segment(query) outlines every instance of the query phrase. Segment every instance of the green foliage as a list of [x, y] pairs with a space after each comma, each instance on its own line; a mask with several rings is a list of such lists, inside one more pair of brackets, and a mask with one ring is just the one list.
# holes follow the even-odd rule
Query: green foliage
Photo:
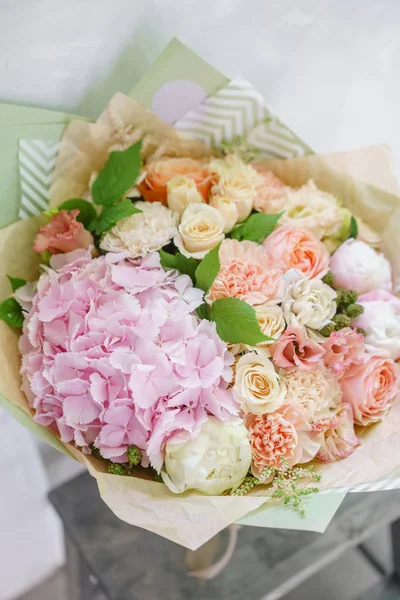
[[21, 328], [24, 321], [24, 317], [22, 309], [19, 303], [13, 298], [9, 298], [0, 303], [0, 319], [6, 322], [10, 326], [16, 328]]
[[92, 194], [94, 203], [103, 206], [109, 206], [122, 199], [124, 195], [135, 183], [139, 175], [142, 164], [141, 155], [141, 140], [126, 150], [121, 152], [111, 152], [108, 160], [104, 167], [97, 177], [92, 187]]
[[14, 278], [8, 275], [7, 276], [8, 280], [9, 279], [12, 289], [13, 293], [14, 292], [21, 287], [23, 286], [28, 282], [24, 279], [20, 278]]
[[231, 237], [240, 241], [245, 240], [253, 241], [258, 243], [262, 243], [274, 229], [283, 213], [268, 215], [260, 213], [254, 213], [243, 223], [235, 227], [231, 233]]
[[220, 265], [219, 254], [220, 244], [208, 252], [198, 266], [195, 272], [196, 286], [205, 291], [206, 292], [210, 289], [220, 269]]
[[209, 306], [205, 303], [202, 303], [196, 310], [196, 312], [199, 318], [202, 319], [210, 320], [211, 311]]
[[350, 225], [350, 229], [349, 238], [357, 238], [358, 232], [358, 227], [357, 222], [354, 216], [352, 216], [351, 219]]
[[128, 199], [124, 199], [119, 203], [104, 207], [98, 217], [90, 223], [89, 229], [98, 235], [102, 235], [117, 224], [117, 222], [126, 217], [142, 212], [140, 209], [136, 208], [132, 202]]
[[159, 251], [161, 266], [167, 269], [175, 269], [182, 274], [185, 274], [190, 276], [193, 282], [195, 282], [195, 273], [197, 268], [199, 264], [197, 260], [191, 257], [186, 257], [179, 252], [175, 254], [171, 254], [161, 249]]
[[217, 332], [223, 341], [233, 344], [242, 343], [252, 346], [256, 346], [257, 344], [271, 339], [266, 336], [261, 332], [255, 311], [248, 303], [236, 298], [225, 298], [213, 301], [210, 318], [216, 323]]
[[323, 283], [332, 287], [334, 282], [334, 279], [332, 271], [328, 271], [328, 272], [322, 279]]
[[79, 213], [77, 217], [77, 221], [81, 222], [85, 228], [88, 228], [89, 224], [95, 219], [97, 214], [95, 208], [92, 203], [84, 199], [78, 198], [73, 198], [75, 199], [70, 199], [61, 204], [58, 208], [58, 210], [65, 210], [69, 212], [75, 209], [79, 209]]

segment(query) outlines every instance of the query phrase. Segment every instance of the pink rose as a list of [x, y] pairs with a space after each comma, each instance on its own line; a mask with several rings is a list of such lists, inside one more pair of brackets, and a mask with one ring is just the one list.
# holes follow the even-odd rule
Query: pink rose
[[354, 431], [354, 421], [353, 414], [350, 404], [342, 403], [338, 408], [334, 415], [321, 419], [313, 425], [313, 430], [320, 433], [319, 439], [321, 446], [316, 458], [323, 463], [328, 463], [348, 457], [361, 443]]
[[284, 209], [285, 199], [285, 192], [287, 187], [273, 172], [262, 167], [262, 164], [254, 163], [251, 165], [256, 169], [259, 174], [256, 185], [257, 195], [253, 201], [253, 208], [257, 211], [267, 214], [275, 214], [280, 212]]
[[283, 268], [285, 272], [293, 268], [302, 272], [308, 279], [317, 278], [321, 278], [329, 271], [329, 254], [323, 243], [318, 240], [312, 233], [304, 229], [285, 225], [277, 228], [266, 238], [263, 244], [265, 250], [268, 256], [275, 262]]
[[269, 347], [275, 365], [282, 368], [288, 369], [296, 366], [304, 370], [315, 370], [318, 366], [325, 352], [324, 348], [317, 342], [308, 338], [306, 334], [305, 329], [289, 326], [277, 341]]
[[375, 290], [359, 296], [358, 301], [364, 309], [364, 313], [352, 321], [354, 325], [365, 330], [365, 348], [371, 353], [389, 357], [397, 361], [400, 357], [400, 298], [384, 290]]
[[265, 468], [269, 467], [281, 469], [310, 461], [317, 453], [320, 446], [318, 442], [318, 433], [314, 432], [307, 419], [307, 413], [301, 406], [289, 403], [285, 403], [275, 412], [262, 415], [248, 415], [246, 423], [249, 433], [249, 438], [252, 451], [252, 472], [255, 477], [260, 477]]
[[362, 334], [358, 334], [355, 329], [348, 327], [331, 333], [329, 339], [322, 345], [325, 350], [324, 361], [326, 367], [331, 368], [334, 372], [340, 376], [344, 374], [347, 369], [353, 365], [362, 363], [365, 351], [364, 342], [364, 338]]
[[263, 247], [253, 242], [246, 241], [240, 242], [233, 239], [227, 239], [222, 242], [219, 253], [221, 267], [205, 300], [210, 303], [218, 299], [232, 297], [241, 299], [251, 305], [258, 305], [266, 303], [275, 304], [282, 301], [284, 292], [283, 272], [279, 265], [273, 263], [265, 253]]
[[398, 377], [396, 364], [391, 359], [365, 354], [363, 363], [351, 369], [341, 380], [341, 385], [343, 392], [343, 401], [348, 403], [352, 406], [354, 415], [354, 420], [356, 424], [365, 426], [382, 420], [390, 409], [392, 401], [398, 392]]
[[83, 224], [75, 220], [80, 211], [76, 209], [69, 212], [63, 210], [52, 216], [51, 221], [46, 225], [41, 227], [34, 241], [33, 248], [35, 252], [44, 252], [48, 249], [51, 254], [64, 253], [72, 251], [80, 248], [87, 249], [94, 243], [91, 233], [84, 228]]
[[360, 294], [373, 290], [382, 289], [388, 291], [392, 291], [392, 276], [390, 263], [384, 255], [378, 252], [373, 248], [360, 240], [349, 239], [338, 248], [331, 258], [330, 267], [334, 277], [334, 281], [335, 285], [349, 289], [353, 289]]

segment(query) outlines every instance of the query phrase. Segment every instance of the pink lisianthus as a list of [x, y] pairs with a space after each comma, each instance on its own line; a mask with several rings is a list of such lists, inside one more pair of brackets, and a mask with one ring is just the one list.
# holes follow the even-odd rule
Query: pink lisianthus
[[321, 278], [329, 271], [329, 254], [323, 243], [318, 240], [313, 234], [305, 229], [293, 227], [289, 225], [283, 225], [274, 230], [265, 240], [263, 245], [267, 255], [286, 272], [291, 269], [296, 269], [304, 274], [308, 279]]
[[35, 252], [41, 253], [49, 250], [51, 254], [66, 253], [80, 248], [87, 249], [94, 243], [93, 237], [90, 232], [85, 229], [82, 223], [78, 222], [76, 218], [79, 214], [79, 210], [76, 209], [69, 212], [62, 210], [55, 214], [47, 225], [41, 227], [34, 241], [33, 247]]
[[352, 406], [354, 417], [355, 424], [366, 426], [378, 422], [384, 418], [389, 410], [393, 401], [399, 390], [398, 367], [393, 360], [372, 355], [365, 354], [363, 363], [351, 369], [340, 381], [343, 392], [343, 401], [348, 403]]
[[192, 312], [202, 303], [203, 291], [193, 288], [190, 277], [160, 268], [160, 257], [156, 252], [137, 260], [125, 259], [123, 255], [106, 255], [92, 260], [89, 251], [76, 250], [68, 254], [54, 257], [51, 262], [52, 267], [39, 278], [31, 309], [25, 320], [21, 340], [23, 390], [35, 412], [35, 420], [59, 433], [63, 441], [73, 442], [88, 452], [93, 443], [104, 457], [115, 462], [127, 461], [126, 451], [131, 443], [143, 450], [143, 465], [150, 463], [159, 471], [163, 463], [165, 444], [171, 436], [184, 431], [191, 437], [210, 414], [224, 422], [237, 418], [238, 407], [228, 386], [232, 378], [233, 356], [218, 336], [214, 323], [199, 320]]
[[304, 328], [297, 328], [290, 325], [275, 343], [268, 347], [269, 348], [274, 364], [280, 368], [289, 369], [295, 367], [305, 370], [313, 370], [317, 369], [320, 362], [324, 355], [325, 351], [323, 347], [317, 342], [308, 338]]
[[247, 241], [240, 242], [233, 239], [227, 239], [222, 242], [219, 253], [221, 267], [206, 297], [208, 304], [218, 299], [232, 297], [241, 299], [251, 305], [257, 305], [267, 303], [275, 304], [282, 301], [284, 293], [283, 271], [279, 266], [269, 259], [261, 246], [253, 242]]
[[354, 421], [352, 409], [350, 405], [346, 403], [342, 403], [333, 415], [319, 420], [313, 426], [313, 431], [318, 432], [321, 447], [317, 455], [317, 459], [324, 463], [328, 463], [348, 457], [361, 443], [354, 431]]
[[307, 418], [307, 413], [301, 406], [289, 403], [285, 403], [275, 412], [262, 415], [248, 415], [246, 420], [252, 452], [252, 472], [255, 477], [260, 477], [267, 467], [281, 469], [310, 461], [317, 453], [319, 449], [318, 434], [312, 430]]
[[322, 345], [325, 350], [324, 359], [325, 366], [332, 369], [334, 373], [341, 376], [353, 365], [362, 364], [365, 351], [364, 342], [364, 336], [360, 334], [354, 329], [347, 327], [331, 333], [330, 337]]

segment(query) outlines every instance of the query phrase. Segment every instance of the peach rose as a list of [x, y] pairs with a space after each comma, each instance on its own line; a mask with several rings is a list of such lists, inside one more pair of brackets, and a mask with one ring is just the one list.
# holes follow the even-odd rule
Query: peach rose
[[216, 299], [232, 297], [241, 299], [251, 305], [258, 305], [266, 302], [276, 304], [282, 301], [284, 292], [283, 271], [267, 257], [262, 247], [254, 242], [244, 241], [240, 242], [233, 239], [227, 239], [222, 242], [219, 253], [221, 268], [206, 297], [206, 302], [211, 303]]
[[329, 271], [329, 253], [322, 242], [321, 242], [311, 233], [305, 229], [284, 225], [277, 228], [266, 238], [263, 244], [265, 250], [267, 254], [272, 260], [283, 268], [285, 272], [293, 268], [302, 272], [308, 279], [321, 278]]
[[167, 205], [167, 184], [172, 178], [183, 175], [195, 181], [198, 190], [202, 195], [205, 201], [208, 201], [208, 196], [212, 183], [210, 174], [206, 165], [203, 163], [191, 158], [165, 158], [152, 162], [150, 162], [145, 166], [144, 171], [145, 175], [143, 180], [137, 186], [139, 191], [145, 200], [151, 202], [157, 201]]
[[362, 364], [352, 368], [341, 380], [341, 384], [343, 392], [343, 401], [347, 402], [352, 406], [354, 415], [354, 420], [356, 424], [365, 426], [378, 422], [384, 418], [390, 409], [392, 402], [399, 390], [399, 383], [397, 367], [392, 359], [366, 354]]
[[320, 433], [319, 439], [321, 446], [316, 458], [323, 463], [330, 463], [348, 457], [361, 443], [354, 430], [354, 422], [353, 413], [350, 405], [342, 402], [333, 416], [321, 419], [313, 425], [313, 430]]
[[253, 208], [257, 211], [266, 214], [275, 214], [284, 210], [285, 200], [285, 193], [288, 188], [273, 172], [262, 167], [262, 165], [254, 162], [252, 165], [257, 171], [259, 175], [256, 184], [256, 190], [257, 194], [253, 202]]
[[320, 447], [318, 440], [318, 433], [314, 432], [307, 420], [307, 413], [301, 406], [285, 402], [276, 412], [260, 415], [248, 414], [246, 421], [252, 453], [252, 472], [255, 477], [260, 477], [267, 467], [281, 469], [310, 461], [317, 453]]
[[331, 369], [340, 376], [344, 374], [351, 366], [362, 363], [365, 351], [364, 342], [364, 335], [358, 334], [356, 330], [348, 327], [336, 331], [332, 332], [327, 341], [322, 344], [325, 350], [324, 361], [325, 366]]
[[41, 253], [49, 250], [51, 254], [66, 253], [78, 249], [88, 249], [94, 242], [93, 238], [90, 232], [85, 229], [82, 223], [78, 222], [76, 218], [79, 214], [79, 210], [76, 209], [69, 212], [62, 210], [53, 215], [49, 223], [41, 227], [34, 241], [33, 248], [35, 252]]
[[289, 326], [276, 342], [269, 347], [272, 358], [275, 365], [284, 369], [296, 367], [306, 370], [315, 370], [318, 366], [325, 352], [324, 348], [317, 342], [308, 338], [305, 329]]

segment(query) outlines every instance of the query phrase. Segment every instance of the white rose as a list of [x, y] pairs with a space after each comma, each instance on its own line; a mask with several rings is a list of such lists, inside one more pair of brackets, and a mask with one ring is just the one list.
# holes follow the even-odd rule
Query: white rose
[[236, 367], [235, 382], [233, 388], [234, 394], [241, 406], [243, 412], [256, 414], [260, 415], [273, 412], [281, 406], [284, 400], [286, 391], [285, 386], [280, 384], [279, 377], [274, 368], [273, 363], [262, 349], [248, 353], [242, 356], [237, 363]]
[[193, 203], [203, 203], [204, 199], [198, 190], [194, 180], [184, 175], [180, 175], [172, 178], [167, 184], [167, 197], [168, 207], [173, 211], [177, 213], [181, 216], [187, 206]]
[[253, 201], [257, 194], [257, 192], [254, 179], [246, 173], [239, 171], [231, 174], [223, 175], [215, 188], [214, 193], [218, 192], [221, 195], [230, 199], [236, 203], [238, 214], [238, 222], [240, 223], [247, 219], [252, 211], [253, 205]]
[[370, 246], [359, 240], [349, 239], [338, 248], [331, 258], [330, 264], [330, 268], [333, 274], [335, 286], [349, 289], [353, 289], [360, 294], [374, 290], [379, 290], [392, 291], [392, 276], [390, 264], [388, 260], [383, 254], [379, 253]]
[[335, 314], [336, 310], [336, 304], [335, 300], [337, 296], [336, 292], [332, 288], [325, 284], [319, 279], [315, 279], [309, 280], [297, 271], [287, 273], [285, 283], [289, 284], [282, 305], [283, 312], [286, 323], [290, 326], [299, 327], [306, 327], [318, 330], [322, 328], [330, 322]]
[[229, 490], [235, 490], [241, 483], [249, 470], [251, 462], [251, 450], [246, 428], [242, 423], [236, 424], [225, 424], [210, 416], [207, 421], [202, 424], [200, 431], [194, 439], [185, 440], [173, 439], [165, 445], [165, 464], [161, 474], [164, 482], [173, 493], [180, 493], [192, 489], [208, 495], [220, 495]]
[[254, 307], [259, 325], [262, 333], [268, 337], [273, 338], [269, 341], [261, 342], [258, 347], [272, 344], [283, 332], [286, 326], [282, 309], [276, 305], [259, 305]]
[[141, 212], [120, 220], [103, 238], [99, 246], [107, 252], [115, 252], [128, 251], [133, 258], [145, 256], [147, 253], [158, 250], [171, 241], [177, 233], [178, 215], [158, 202], [152, 202], [139, 201], [134, 204]]
[[224, 233], [226, 234], [230, 232], [236, 224], [238, 219], [238, 212], [236, 204], [232, 199], [216, 194], [211, 197], [210, 201], [210, 205], [218, 210], [223, 218], [225, 223], [224, 228]]
[[222, 216], [217, 209], [206, 204], [195, 203], [188, 206], [183, 213], [180, 225], [178, 229], [179, 233], [174, 239], [175, 244], [182, 254], [188, 257], [193, 257], [197, 259], [202, 259], [208, 252], [220, 243], [225, 237], [223, 232], [225, 224]]

